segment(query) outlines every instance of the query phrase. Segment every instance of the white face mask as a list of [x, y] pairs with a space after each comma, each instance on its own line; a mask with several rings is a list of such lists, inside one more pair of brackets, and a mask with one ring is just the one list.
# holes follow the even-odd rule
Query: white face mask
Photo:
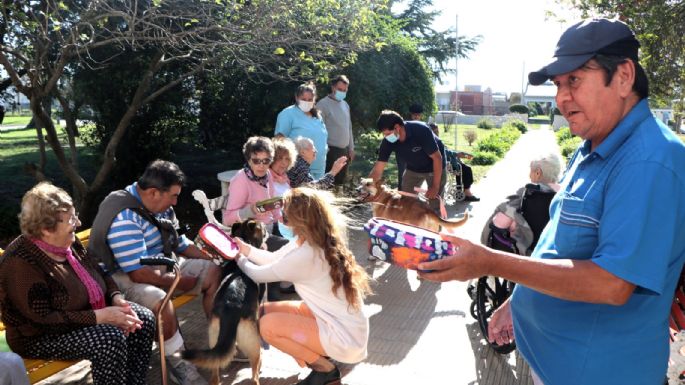
[[391, 143], [395, 143], [399, 138], [399, 137], [397, 134], [393, 132], [392, 134], [386, 136], [385, 139], [386, 140]]
[[313, 107], [315, 102], [311, 101], [298, 100], [297, 103], [298, 107], [304, 112], [306, 113], [310, 111]]

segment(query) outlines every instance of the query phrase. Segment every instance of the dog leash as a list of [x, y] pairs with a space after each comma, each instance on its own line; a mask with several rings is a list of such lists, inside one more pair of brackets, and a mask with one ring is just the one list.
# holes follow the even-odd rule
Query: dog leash
[[[413, 194], [408, 192], [398, 190], [398, 193], [405, 196], [417, 198], [422, 198], [429, 202], [430, 200], [426, 198], [424, 194], [428, 190], [418, 187], [414, 187], [414, 189], [417, 193]], [[447, 218], [447, 212], [445, 207], [443, 198], [438, 195], [440, 206], [440, 214], [443, 220]]]

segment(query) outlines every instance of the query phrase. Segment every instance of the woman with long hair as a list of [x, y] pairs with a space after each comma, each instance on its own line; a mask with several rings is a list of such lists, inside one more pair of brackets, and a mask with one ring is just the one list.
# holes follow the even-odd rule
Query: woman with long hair
[[353, 255], [346, 245], [343, 218], [331, 204], [333, 198], [330, 193], [308, 188], [294, 188], [284, 195], [284, 223], [292, 229], [297, 238], [274, 253], [252, 247], [238, 240], [240, 251], [238, 263], [242, 270], [256, 282], [291, 281], [303, 301], [285, 301], [263, 304], [260, 322], [260, 333], [265, 341], [293, 357], [302, 368], [306, 365], [312, 368], [312, 372], [297, 385], [340, 385], [340, 372], [330, 358], [342, 363], [358, 363], [366, 357], [369, 331], [369, 321], [362, 311], [364, 297], [370, 293], [369, 278], [364, 269], [357, 264]]

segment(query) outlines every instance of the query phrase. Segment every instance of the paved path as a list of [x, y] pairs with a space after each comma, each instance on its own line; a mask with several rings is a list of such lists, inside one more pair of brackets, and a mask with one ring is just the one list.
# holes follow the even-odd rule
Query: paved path
[[[370, 316], [371, 333], [367, 360], [357, 365], [343, 366], [343, 383], [349, 385], [408, 384], [497, 385], [532, 385], [528, 367], [516, 353], [505, 356], [498, 355], [482, 340], [478, 326], [469, 313], [470, 300], [466, 293], [466, 284], [457, 282], [441, 284], [417, 280], [415, 276], [399, 268], [381, 263], [369, 263], [366, 259], [366, 235], [359, 226], [372, 215], [367, 207], [349, 212], [354, 222], [350, 230], [351, 248], [359, 261], [375, 279], [374, 288], [376, 294], [368, 299], [365, 310]], [[473, 192], [483, 200], [468, 205], [462, 204], [450, 208], [450, 215], [458, 215], [468, 208], [472, 219], [459, 231], [462, 236], [478, 241], [483, 225], [498, 203], [527, 182], [530, 159], [538, 152], [556, 149], [553, 133], [546, 128], [524, 134], [504, 158], [492, 168], [486, 177], [473, 187]], [[261, 385], [290, 385], [305, 374], [292, 359], [275, 349], [264, 350], [261, 377]], [[200, 304], [197, 300], [178, 311], [187, 344], [193, 347], [206, 347], [206, 323], [202, 317]], [[232, 364], [222, 375], [222, 384], [249, 384], [250, 369], [248, 364]], [[86, 370], [75, 370], [65, 376], [56, 376], [43, 383], [91, 382]], [[160, 384], [158, 357], [153, 355], [153, 365], [147, 379], [150, 384]]]

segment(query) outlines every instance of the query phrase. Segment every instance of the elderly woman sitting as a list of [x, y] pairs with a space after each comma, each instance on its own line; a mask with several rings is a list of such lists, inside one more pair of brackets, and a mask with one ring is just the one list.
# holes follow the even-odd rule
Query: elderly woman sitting
[[297, 159], [294, 166], [287, 173], [290, 180], [291, 189], [305, 185], [312, 188], [324, 189], [331, 189], [334, 185], [335, 176], [340, 172], [347, 163], [347, 156], [340, 156], [333, 164], [330, 171], [321, 178], [317, 180], [314, 179], [310, 171], [310, 166], [317, 157], [317, 151], [311, 139], [299, 136], [294, 141], [298, 154]]
[[83, 246], [76, 240], [75, 231], [80, 223], [69, 195], [63, 190], [43, 181], [25, 194], [21, 203], [20, 224], [22, 234], [11, 243], [0, 260], [0, 308], [7, 331], [7, 342], [13, 351], [27, 358], [68, 360], [86, 359], [91, 361], [94, 384], [145, 384], [155, 327], [154, 317], [151, 311], [137, 304], [125, 301], [111, 277], [105, 276], [99, 267], [92, 262]]
[[[539, 234], [535, 234], [530, 225], [521, 212], [521, 200], [526, 191], [526, 187], [522, 187], [515, 194], [508, 197], [506, 201], [498, 206], [483, 230], [481, 237], [481, 242], [487, 245], [490, 232], [499, 230], [511, 237], [516, 244], [516, 248], [521, 254], [528, 255], [535, 246]], [[558, 191], [560, 187], [558, 181], [561, 169], [561, 157], [556, 153], [550, 153], [536, 157], [530, 164], [530, 180], [539, 192], [546, 193], [553, 193]], [[539, 213], [548, 220], [547, 212]]]
[[272, 140], [266, 137], [255, 136], [249, 138], [243, 147], [243, 154], [247, 164], [230, 180], [228, 199], [223, 214], [223, 225], [230, 227], [233, 223], [253, 218], [267, 225], [269, 236], [266, 241], [267, 247], [270, 251], [274, 251], [287, 244], [287, 240], [273, 234], [273, 226], [281, 217], [281, 209], [275, 209], [261, 212], [256, 206], [257, 202], [272, 198], [278, 197], [274, 184], [274, 179], [270, 170], [270, 166], [274, 160], [275, 152]]

